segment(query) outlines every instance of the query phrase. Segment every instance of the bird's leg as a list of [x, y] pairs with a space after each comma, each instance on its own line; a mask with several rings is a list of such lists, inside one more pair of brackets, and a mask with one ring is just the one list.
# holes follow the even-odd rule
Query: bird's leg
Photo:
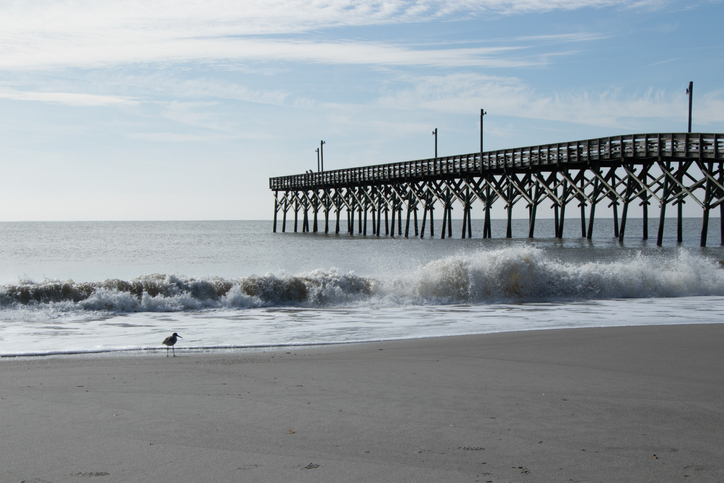
[[172, 346], [173, 356], [174, 358], [175, 356], [175, 347]]

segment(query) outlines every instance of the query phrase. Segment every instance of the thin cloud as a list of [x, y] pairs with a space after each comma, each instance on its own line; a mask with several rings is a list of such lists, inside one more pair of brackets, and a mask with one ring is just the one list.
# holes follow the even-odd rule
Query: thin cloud
[[133, 139], [153, 142], [172, 143], [204, 143], [226, 141], [230, 140], [249, 139], [257, 140], [266, 139], [272, 139], [275, 137], [265, 133], [239, 133], [232, 135], [209, 134], [205, 135], [187, 134], [168, 132], [142, 133], [135, 132], [128, 135], [129, 138]]
[[34, 92], [12, 91], [0, 91], [0, 98], [27, 101], [43, 102], [61, 104], [72, 106], [98, 107], [101, 106], [133, 106], [139, 104], [136, 100], [123, 97], [88, 94], [83, 94], [63, 92]]
[[670, 63], [674, 62], [678, 62], [682, 60], [681, 57], [674, 57], [676, 58], [672, 58], [652, 63], [643, 66], [644, 68], [648, 68], [656, 66]]
[[114, 85], [132, 85], [146, 93], [161, 94], [178, 98], [205, 99], [218, 99], [239, 101], [280, 106], [284, 104], [291, 94], [287, 91], [275, 89], [253, 89], [235, 82], [209, 77], [202, 77], [195, 79], [180, 79], [172, 75], [155, 73], [149, 76], [129, 75], [114, 78]]
[[6, 32], [41, 32], [48, 35], [63, 33], [69, 35], [86, 32], [105, 33], [112, 31], [185, 33], [189, 35], [252, 35], [303, 32], [325, 28], [433, 21], [443, 18], [453, 20], [491, 13], [503, 15], [597, 8], [661, 4], [662, 0], [483, 0], [479, 1], [461, 0], [369, 0], [365, 1], [329, 0], [322, 2], [311, 0], [208, 0], [204, 2], [169, 0], [122, 0], [99, 2], [88, 0], [43, 0], [31, 2], [11, 2], [0, 6], [3, 20], [0, 24]]
[[225, 37], [216, 39], [185, 39], [176, 41], [138, 42], [114, 45], [110, 38], [101, 43], [92, 42], [68, 46], [56, 45], [34, 51], [30, 48], [18, 49], [0, 57], [0, 67], [12, 70], [23, 69], [38, 69], [69, 66], [92, 67], [102, 68], [116, 64], [199, 61], [204, 62], [236, 62], [241, 61], [272, 62], [277, 61], [340, 64], [460, 67], [470, 66], [503, 68], [535, 65], [540, 62], [506, 57], [502, 55], [515, 51], [519, 47], [439, 48], [418, 48], [371, 42], [317, 42], [293, 40], [269, 40]]
[[601, 33], [577, 32], [578, 33], [556, 34], [529, 36], [519, 36], [512, 39], [516, 41], [529, 42], [533, 41], [538, 42], [542, 41], [560, 43], [577, 42], [581, 42], [597, 40], [602, 40], [610, 37], [609, 36]]
[[[448, 114], [465, 114], [470, 112], [471, 106], [484, 106], [488, 112], [494, 112], [499, 115], [549, 121], [571, 122], [600, 127], [619, 127], [647, 119], [677, 119], [686, 108], [687, 99], [683, 92], [669, 93], [663, 90], [650, 90], [640, 95], [624, 95], [620, 89], [612, 88], [600, 92], [582, 91], [573, 94], [541, 93], [517, 78], [488, 76], [473, 74], [454, 74], [446, 76], [433, 76], [404, 79], [413, 86], [382, 96], [374, 103], [374, 107], [395, 110], [412, 110], [420, 108]], [[694, 105], [697, 123], [704, 125], [724, 121], [724, 97], [721, 92], [710, 92]]]
[[363, 2], [332, 0], [321, 3], [310, 0], [285, 1], [279, 0], [184, 2], [165, 0], [131, 0], [107, 2], [49, 0], [34, 2], [15, 2], [0, 6], [0, 69], [38, 69], [71, 66], [95, 67], [134, 63], [234, 60], [300, 60], [313, 62], [416, 65], [513, 67], [528, 64], [518, 60], [499, 57], [509, 49], [419, 49], [372, 42], [315, 42], [272, 37], [344, 27], [399, 24], [441, 20], [461, 20], [493, 14], [506, 15], [580, 9], [629, 6], [638, 3], [634, 0], [489, 0], [475, 2], [468, 0], [439, 1], [371, 0]]

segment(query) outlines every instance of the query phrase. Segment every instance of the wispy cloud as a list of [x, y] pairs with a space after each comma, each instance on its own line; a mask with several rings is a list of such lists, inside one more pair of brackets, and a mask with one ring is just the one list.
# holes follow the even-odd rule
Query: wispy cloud
[[233, 133], [237, 130], [237, 126], [233, 123], [224, 119], [223, 114], [219, 113], [214, 109], [218, 103], [210, 102], [185, 102], [173, 101], [165, 106], [163, 117], [188, 126], [222, 132]]
[[68, 105], [73, 106], [86, 106], [90, 107], [107, 106], [130, 106], [138, 104], [136, 100], [123, 97], [77, 93], [61, 92], [35, 92], [13, 91], [0, 91], [0, 98], [28, 101], [44, 102]]
[[[601, 91], [580, 90], [571, 94], [542, 93], [519, 79], [512, 77], [499, 77], [474, 74], [454, 74], [443, 76], [429, 76], [421, 78], [406, 78], [411, 87], [393, 92], [377, 99], [375, 107], [398, 110], [402, 109], [411, 110], [421, 108], [442, 113], [459, 114], [469, 113], [472, 106], [484, 106], [489, 111], [506, 116], [541, 120], [569, 122], [602, 127], [624, 127], [648, 119], [677, 119], [686, 107], [687, 99], [683, 91], [674, 93], [651, 89], [641, 94], [624, 94], [620, 89], [612, 88]], [[724, 122], [724, 92], [709, 92], [695, 106], [697, 123], [704, 124]]]
[[110, 38], [100, 42], [84, 42], [71, 45], [59, 43], [42, 48], [38, 45], [15, 49], [0, 57], [0, 68], [13, 69], [39, 69], [71, 66], [82, 67], [101, 67], [119, 64], [202, 61], [216, 62], [247, 61], [267, 62], [276, 61], [339, 64], [459, 67], [465, 66], [492, 67], [499, 68], [529, 66], [540, 62], [501, 55], [518, 49], [517, 47], [471, 48], [422, 48], [373, 42], [357, 42], [339, 41], [317, 42], [294, 40], [253, 39], [233, 37], [224, 37], [215, 39], [201, 38], [194, 39], [162, 40], [150, 42], [129, 39], [115, 45]]
[[150, 96], [159, 96], [189, 99], [230, 100], [272, 105], [284, 105], [286, 100], [291, 96], [289, 91], [277, 89], [259, 89], [251, 88], [234, 81], [211, 77], [206, 75], [193, 79], [184, 79], [168, 73], [153, 73], [147, 76], [135, 75], [120, 75], [114, 78], [114, 85], [131, 85]]
[[138, 132], [127, 135], [132, 139], [146, 141], [168, 143], [196, 143], [203, 142], [203, 143], [245, 139], [271, 139], [273, 137], [265, 133], [237, 133], [233, 135], [227, 135], [211, 134], [203, 135], [168, 132], [154, 132], [152, 133]]
[[598, 40], [607, 38], [607, 35], [599, 33], [585, 32], [577, 32], [575, 33], [554, 34], [531, 36], [524, 36], [514, 37], [512, 40], [524, 42], [548, 42], [557, 43], [580, 42]]
[[456, 19], [489, 13], [508, 15], [588, 8], [643, 6], [669, 3], [664, 0], [380, 0], [353, 1], [349, 0], [329, 0], [322, 2], [311, 0], [217, 0], [198, 1], [168, 0], [111, 0], [100, 2], [89, 0], [38, 0], [33, 2], [5, 2], [0, 8], [3, 20], [1, 24], [6, 32], [41, 32], [50, 36], [60, 34], [81, 36], [91, 33], [98, 35], [119, 32], [172, 34], [176, 38], [201, 35], [211, 36], [287, 34], [327, 28], [398, 23], [420, 22], [441, 19]]
[[[9, 2], [0, 6], [0, 69], [38, 69], [69, 66], [87, 67], [131, 63], [244, 60], [273, 60], [339, 63], [462, 66], [474, 65], [505, 67], [529, 64], [523, 61], [501, 57], [511, 49], [459, 48], [431, 49], [370, 42], [315, 41], [288, 37], [308, 32], [318, 32], [341, 27], [399, 24], [437, 20], [459, 20], [488, 15], [511, 15], [574, 9], [630, 6], [639, 3], [635, 0], [488, 0], [474, 2], [467, 0], [370, 0], [366, 1], [330, 0], [323, 2], [308, 0], [255, 0], [240, 2], [233, 0], [186, 1], [156, 0], [91, 1], [48, 0], [32, 2]], [[558, 40], [586, 40], [586, 34], [573, 34]]]

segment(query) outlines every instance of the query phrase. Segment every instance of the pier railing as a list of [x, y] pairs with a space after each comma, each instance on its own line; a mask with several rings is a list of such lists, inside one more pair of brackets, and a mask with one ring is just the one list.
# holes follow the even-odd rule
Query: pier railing
[[490, 151], [403, 162], [269, 178], [270, 190], [290, 190], [342, 186], [362, 186], [381, 182], [404, 181], [440, 178], [451, 179], [482, 175], [489, 171], [540, 169], [544, 171], [584, 163], [619, 162], [623, 160], [631, 162], [639, 161], [700, 159], [705, 160], [724, 160], [724, 134], [686, 133], [653, 133], [624, 135], [569, 142]]

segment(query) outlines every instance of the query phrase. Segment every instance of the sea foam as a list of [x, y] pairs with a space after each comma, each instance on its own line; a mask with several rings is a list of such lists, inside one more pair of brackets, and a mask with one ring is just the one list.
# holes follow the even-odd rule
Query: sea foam
[[164, 274], [150, 274], [126, 281], [114, 279], [97, 282], [76, 283], [72, 281], [45, 280], [41, 282], [26, 280], [0, 287], [0, 305], [4, 312], [36, 310], [59, 312], [103, 311], [116, 313], [139, 312], [168, 312], [269, 307], [336, 307], [477, 304], [628, 298], [724, 295], [724, 272], [715, 261], [680, 249], [673, 257], [639, 255], [613, 262], [572, 263], [549, 257], [546, 252], [530, 245], [494, 250], [481, 250], [468, 254], [442, 258], [402, 273], [389, 273], [370, 277], [331, 268], [297, 274], [273, 273], [230, 279], [215, 277], [195, 278]]
[[547, 257], [544, 251], [531, 247], [517, 247], [463, 256], [451, 257], [431, 262], [406, 278], [395, 283], [400, 289], [399, 294], [424, 303], [475, 303], [559, 301], [564, 300], [692, 296], [699, 295], [724, 295], [724, 271], [720, 270], [717, 262], [682, 250], [673, 258], [640, 255], [616, 262], [591, 262], [576, 264]]

